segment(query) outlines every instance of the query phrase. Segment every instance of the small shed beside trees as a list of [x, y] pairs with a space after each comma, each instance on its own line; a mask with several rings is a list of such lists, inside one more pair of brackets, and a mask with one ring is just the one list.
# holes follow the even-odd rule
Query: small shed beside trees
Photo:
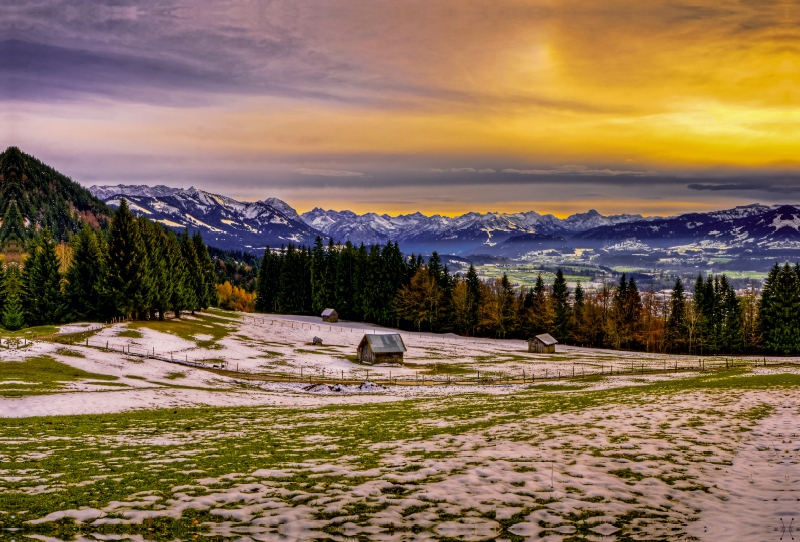
[[404, 343], [400, 334], [365, 334], [359, 344], [357, 351], [357, 357], [360, 362], [369, 364], [388, 363], [403, 363], [403, 355], [406, 350]]
[[336, 310], [331, 308], [326, 308], [321, 314], [323, 322], [334, 323], [338, 322], [338, 314]]
[[528, 340], [528, 351], [535, 353], [555, 353], [558, 341], [549, 334], [540, 334]]

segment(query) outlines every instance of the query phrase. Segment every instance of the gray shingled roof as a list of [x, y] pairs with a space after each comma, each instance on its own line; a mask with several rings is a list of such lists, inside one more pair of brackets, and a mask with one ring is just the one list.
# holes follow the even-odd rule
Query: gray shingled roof
[[323, 317], [332, 315], [335, 311], [335, 310], [331, 308], [327, 308], [322, 312], [321, 316], [323, 316]]
[[547, 346], [558, 344], [558, 341], [549, 334], [541, 334], [534, 337], [537, 339]]
[[366, 334], [365, 337], [374, 353], [398, 353], [405, 352], [406, 348], [400, 334]]

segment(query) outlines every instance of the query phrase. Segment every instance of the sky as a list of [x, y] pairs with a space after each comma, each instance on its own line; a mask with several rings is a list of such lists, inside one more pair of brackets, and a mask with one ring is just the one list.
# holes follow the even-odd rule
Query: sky
[[726, 208], [742, 204], [800, 202], [800, 1], [571, 0], [366, 0], [141, 0], [0, 0], [0, 146], [18, 146], [82, 184], [158, 184], [198, 188], [244, 200], [279, 197], [301, 212], [315, 207], [395, 214], [418, 211], [453, 215], [471, 211], [535, 211], [563, 216], [593, 208], [603, 213], [671, 214]]

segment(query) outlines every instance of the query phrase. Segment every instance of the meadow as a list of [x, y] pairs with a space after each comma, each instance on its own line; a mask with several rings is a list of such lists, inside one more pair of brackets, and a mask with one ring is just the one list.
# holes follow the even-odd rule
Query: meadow
[[[314, 324], [295, 319], [269, 325], [218, 312], [179, 322], [108, 326], [81, 343], [38, 342], [18, 350], [0, 350], [0, 520], [1, 538], [50, 540], [228, 540], [328, 539], [395, 540], [741, 540], [743, 535], [779, 537], [800, 509], [797, 419], [800, 394], [800, 371], [790, 366], [753, 366], [705, 371], [634, 373], [505, 384], [473, 382], [447, 386], [375, 385], [366, 391], [352, 383], [335, 390], [322, 382], [253, 380], [280, 360], [287, 375], [301, 363], [348, 367], [354, 378], [364, 369], [343, 357], [363, 331], [330, 330], [322, 351], [305, 345]], [[582, 356], [613, 357], [613, 353], [571, 351], [539, 359], [500, 341], [455, 348], [451, 338], [421, 335], [409, 337], [410, 367], [372, 367], [373, 371], [417, 372], [445, 365], [472, 371], [476, 367], [569, 366]], [[243, 375], [130, 355], [123, 345], [144, 350], [157, 343], [162, 350], [245, 365]]]

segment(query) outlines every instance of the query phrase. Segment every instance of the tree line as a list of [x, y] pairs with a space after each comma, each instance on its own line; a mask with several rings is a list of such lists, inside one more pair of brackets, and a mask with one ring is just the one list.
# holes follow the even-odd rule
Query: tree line
[[106, 230], [94, 229], [86, 223], [66, 244], [58, 245], [48, 227], [36, 232], [32, 239], [21, 240], [12, 231], [4, 242], [13, 246], [23, 244], [26, 255], [17, 261], [5, 261], [0, 274], [0, 320], [6, 329], [14, 330], [25, 327], [85, 320], [103, 321], [115, 318], [138, 319], [164, 319], [168, 312], [179, 318], [182, 312], [201, 310], [217, 303], [217, 287], [213, 262], [199, 232], [192, 236], [185, 230], [179, 237], [173, 231], [143, 217], [135, 217], [124, 198]]
[[472, 265], [463, 275], [450, 273], [435, 251], [427, 262], [420, 256], [403, 256], [397, 243], [357, 247], [349, 242], [339, 246], [331, 240], [325, 246], [319, 237], [312, 247], [289, 245], [276, 250], [266, 249], [257, 274], [255, 308], [259, 312], [317, 315], [326, 308], [335, 308], [342, 318], [423, 331], [452, 332], [473, 336], [526, 339], [541, 333], [549, 333], [562, 343], [618, 349], [695, 354], [729, 354], [763, 352], [786, 354], [800, 353], [800, 265], [773, 266], [759, 294], [751, 289], [738, 295], [726, 276], [698, 275], [690, 296], [681, 279], [677, 278], [671, 294], [666, 297], [650, 289], [641, 290], [634, 277], [623, 274], [615, 285], [606, 284], [588, 291], [580, 281], [570, 289], [561, 268], [549, 286], [540, 274], [532, 287], [515, 288], [506, 274], [490, 280], [481, 279]]

